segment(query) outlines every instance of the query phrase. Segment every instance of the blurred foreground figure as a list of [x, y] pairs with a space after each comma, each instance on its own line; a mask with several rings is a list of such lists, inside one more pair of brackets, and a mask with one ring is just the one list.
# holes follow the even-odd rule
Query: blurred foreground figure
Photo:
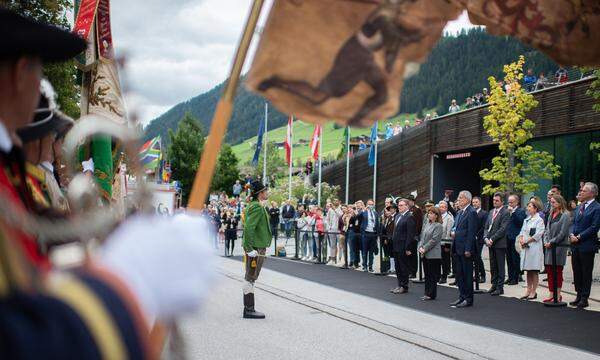
[[[208, 283], [211, 263], [208, 247], [208, 226], [204, 220], [187, 215], [170, 218], [139, 217], [125, 221], [108, 239], [105, 247], [82, 267], [69, 272], [50, 272], [47, 260], [40, 254], [38, 241], [9, 219], [15, 219], [4, 212], [0, 217], [0, 359], [76, 358], [91, 359], [158, 358], [159, 349], [153, 349], [149, 339], [150, 325], [156, 320], [168, 323], [180, 316], [196, 309]], [[27, 187], [24, 156], [16, 130], [31, 123], [40, 98], [40, 84], [43, 63], [67, 60], [84, 50], [86, 42], [58, 28], [33, 22], [0, 7], [0, 89], [0, 201], [18, 217], [24, 218], [33, 214], [37, 206]], [[148, 229], [151, 222], [152, 233]]]

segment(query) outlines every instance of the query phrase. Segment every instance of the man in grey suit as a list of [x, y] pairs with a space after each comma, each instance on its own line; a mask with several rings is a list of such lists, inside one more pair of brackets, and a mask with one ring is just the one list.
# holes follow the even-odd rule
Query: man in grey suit
[[487, 291], [493, 296], [497, 296], [504, 293], [503, 289], [505, 274], [505, 263], [507, 244], [506, 232], [510, 219], [510, 214], [508, 210], [504, 205], [503, 195], [500, 193], [495, 193], [493, 197], [493, 210], [489, 212], [484, 228], [483, 237], [485, 244], [489, 249], [489, 257], [491, 273], [491, 288]]
[[398, 202], [398, 213], [394, 219], [395, 225], [392, 240], [392, 246], [394, 257], [396, 274], [398, 282], [398, 286], [390, 291], [396, 294], [403, 294], [408, 292], [409, 274], [409, 256], [412, 254], [410, 249], [415, 241], [416, 231], [416, 223], [415, 219], [409, 210], [409, 203], [407, 199], [400, 199]]

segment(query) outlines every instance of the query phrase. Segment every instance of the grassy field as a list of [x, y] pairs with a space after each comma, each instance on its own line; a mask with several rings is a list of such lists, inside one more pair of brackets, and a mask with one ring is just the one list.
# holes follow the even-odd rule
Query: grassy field
[[[310, 154], [309, 144], [314, 130], [314, 125], [300, 121], [294, 121], [293, 130], [293, 161], [296, 165], [299, 161], [303, 164]], [[323, 140], [322, 149], [324, 157], [336, 157], [341, 149], [344, 133], [344, 128], [334, 128], [334, 123], [327, 123], [323, 129]], [[231, 148], [240, 161], [240, 165], [244, 166], [247, 162], [251, 160], [254, 154], [254, 145], [257, 140], [257, 135]], [[286, 137], [287, 125], [267, 131], [267, 141], [284, 142]], [[385, 124], [389, 122], [393, 124], [399, 121], [403, 124], [406, 119], [410, 120], [413, 125], [416, 114], [402, 114], [392, 119], [379, 122], [379, 133], [385, 132]], [[370, 128], [350, 128], [350, 137], [362, 135], [370, 136]], [[285, 150], [280, 148], [281, 156], [285, 158]], [[300, 144], [300, 140], [305, 140], [307, 144]]]

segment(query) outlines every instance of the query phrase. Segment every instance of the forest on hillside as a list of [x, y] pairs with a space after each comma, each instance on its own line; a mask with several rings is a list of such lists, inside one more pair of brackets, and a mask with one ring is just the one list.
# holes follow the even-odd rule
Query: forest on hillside
[[[551, 76], [557, 68], [556, 64], [543, 54], [524, 45], [512, 37], [498, 37], [490, 35], [482, 28], [474, 28], [452, 36], [443, 36], [420, 69], [419, 73], [406, 81], [401, 96], [401, 113], [417, 113], [425, 109], [436, 109], [439, 115], [445, 114], [452, 99], [456, 99], [460, 103], [464, 103], [465, 98], [488, 86], [488, 77], [492, 75], [498, 77], [502, 75], [503, 65], [516, 61], [519, 55], [524, 54], [527, 61], [525, 69], [532, 68], [537, 76], [541, 71]], [[177, 105], [150, 123], [145, 129], [146, 140], [161, 134], [163, 140], [168, 141], [168, 129], [176, 130], [178, 124], [187, 111], [199, 120], [207, 133], [215, 108], [223, 89], [224, 82], [209, 91]], [[256, 135], [260, 121], [264, 121], [264, 109], [265, 99], [250, 92], [240, 85], [231, 120], [225, 140], [231, 144], [237, 144]], [[287, 117], [269, 104], [269, 130], [286, 125]]]

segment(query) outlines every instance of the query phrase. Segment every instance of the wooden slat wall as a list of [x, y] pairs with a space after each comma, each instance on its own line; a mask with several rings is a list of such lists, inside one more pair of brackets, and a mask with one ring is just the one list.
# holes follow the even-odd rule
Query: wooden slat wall
[[[455, 152], [476, 147], [493, 144], [483, 128], [483, 118], [487, 113], [487, 106], [477, 108], [441, 117], [417, 128], [412, 128], [389, 140], [379, 144], [378, 153], [377, 204], [381, 205], [389, 194], [396, 196], [405, 195], [415, 190], [418, 192], [418, 202], [429, 198], [431, 156], [437, 153]], [[600, 130], [600, 113], [593, 111], [594, 100], [585, 93], [593, 80], [591, 78], [536, 92], [534, 95], [539, 104], [528, 116], [536, 123], [534, 138], [586, 131]], [[350, 202], [372, 198], [373, 178], [373, 168], [368, 166], [368, 150], [357, 154], [350, 160], [350, 187], [349, 198]], [[322, 178], [324, 182], [341, 186], [340, 198], [344, 199], [345, 189], [345, 160], [335, 163], [323, 169]]]

